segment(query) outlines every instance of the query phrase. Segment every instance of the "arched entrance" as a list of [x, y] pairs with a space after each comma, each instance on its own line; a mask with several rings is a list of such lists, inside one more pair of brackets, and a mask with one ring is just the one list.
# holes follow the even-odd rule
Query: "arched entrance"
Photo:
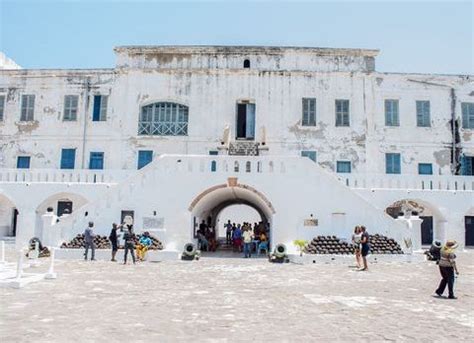
[[12, 237], [16, 236], [16, 232], [18, 217], [19, 213], [15, 205], [11, 199], [5, 195], [0, 194], [0, 237]]
[[219, 228], [215, 225], [223, 225], [224, 221], [218, 222], [219, 214], [225, 209], [234, 205], [243, 205], [251, 207], [257, 211], [260, 216], [260, 220], [266, 229], [271, 243], [272, 231], [272, 221], [275, 210], [272, 204], [265, 195], [252, 186], [244, 184], [239, 184], [237, 178], [229, 178], [227, 184], [222, 184], [211, 187], [202, 192], [196, 196], [189, 207], [192, 217], [192, 222], [191, 227], [192, 233], [192, 237], [196, 239], [200, 223], [205, 222], [208, 226], [214, 228], [217, 234]]
[[428, 202], [418, 199], [405, 199], [394, 202], [386, 208], [386, 213], [395, 218], [408, 212], [411, 213], [416, 213], [423, 221], [421, 225], [421, 245], [431, 245], [434, 239], [444, 241], [445, 231], [444, 225], [446, 220], [437, 208]]

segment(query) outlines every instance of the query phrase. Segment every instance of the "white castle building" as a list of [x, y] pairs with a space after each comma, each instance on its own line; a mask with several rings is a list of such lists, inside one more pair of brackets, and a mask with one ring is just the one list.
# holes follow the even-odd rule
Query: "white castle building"
[[[164, 243], [167, 249], [181, 250], [184, 244], [195, 239], [196, 226], [202, 220], [208, 220], [214, 225], [222, 225], [225, 219], [218, 214], [229, 205], [242, 204], [254, 207], [271, 227], [271, 243], [290, 243], [295, 239], [308, 239], [324, 233], [349, 238], [355, 225], [365, 224], [370, 233], [381, 233], [403, 242], [410, 238], [415, 249], [434, 240], [456, 239], [462, 246], [474, 245], [474, 82], [473, 75], [448, 75], [385, 73], [375, 71], [376, 50], [284, 47], [182, 46], [132, 46], [115, 48], [117, 63], [114, 69], [51, 70], [0, 69], [0, 236], [15, 236], [20, 246], [36, 235], [53, 246], [83, 231], [88, 221], [94, 221], [97, 233], [108, 234], [112, 222], [120, 222], [126, 214], [133, 216], [136, 230], [152, 230]], [[43, 214], [51, 206], [60, 219], [46, 222]], [[402, 211], [409, 219], [396, 218]], [[64, 216], [66, 208], [73, 213]]]

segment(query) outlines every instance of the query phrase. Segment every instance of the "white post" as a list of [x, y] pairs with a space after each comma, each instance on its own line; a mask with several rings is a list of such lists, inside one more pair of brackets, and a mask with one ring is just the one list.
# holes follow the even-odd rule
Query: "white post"
[[24, 249], [19, 249], [19, 254], [17, 262], [17, 270], [16, 279], [19, 280], [21, 279], [23, 272], [22, 268], [23, 266], [23, 261]]
[[0, 241], [0, 247], [1, 251], [0, 256], [0, 264], [4, 264], [5, 262], [5, 243], [2, 239], [2, 241]]
[[47, 279], [55, 279], [57, 278], [57, 274], [54, 272], [55, 256], [55, 252], [56, 248], [52, 247], [50, 249], [50, 264], [48, 272], [45, 277]]

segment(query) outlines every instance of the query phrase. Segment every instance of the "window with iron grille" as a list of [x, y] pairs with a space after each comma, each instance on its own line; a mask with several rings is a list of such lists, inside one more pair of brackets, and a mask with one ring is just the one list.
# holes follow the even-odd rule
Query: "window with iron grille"
[[461, 104], [462, 110], [462, 127], [466, 129], [474, 129], [474, 103], [469, 103], [465, 102]]
[[159, 102], [148, 105], [142, 107], [139, 119], [138, 134], [143, 135], [172, 136], [184, 136], [188, 134], [188, 106], [170, 102]]
[[64, 111], [63, 120], [66, 121], [76, 121], [77, 119], [78, 105], [78, 96], [76, 95], [66, 95], [64, 98]]
[[34, 121], [34, 113], [35, 95], [22, 95], [21, 106], [21, 112], [20, 121]]
[[302, 101], [302, 106], [303, 110], [302, 117], [302, 126], [316, 126], [316, 99], [314, 98], [303, 98]]
[[417, 124], [418, 127], [429, 127], [431, 126], [430, 119], [430, 102], [428, 101], [416, 101]]
[[336, 126], [350, 126], [349, 107], [349, 100], [337, 100], [335, 101], [336, 113]]
[[5, 101], [5, 97], [4, 95], [0, 95], [0, 122], [4, 120], [4, 115]]
[[385, 102], [385, 125], [388, 126], [399, 126], [399, 102], [398, 100], [386, 99]]

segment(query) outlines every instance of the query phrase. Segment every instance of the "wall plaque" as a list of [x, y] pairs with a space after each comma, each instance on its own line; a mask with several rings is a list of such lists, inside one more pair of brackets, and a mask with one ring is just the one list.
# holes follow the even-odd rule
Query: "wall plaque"
[[162, 229], [164, 226], [164, 218], [162, 217], [143, 217], [143, 230], [150, 229]]

